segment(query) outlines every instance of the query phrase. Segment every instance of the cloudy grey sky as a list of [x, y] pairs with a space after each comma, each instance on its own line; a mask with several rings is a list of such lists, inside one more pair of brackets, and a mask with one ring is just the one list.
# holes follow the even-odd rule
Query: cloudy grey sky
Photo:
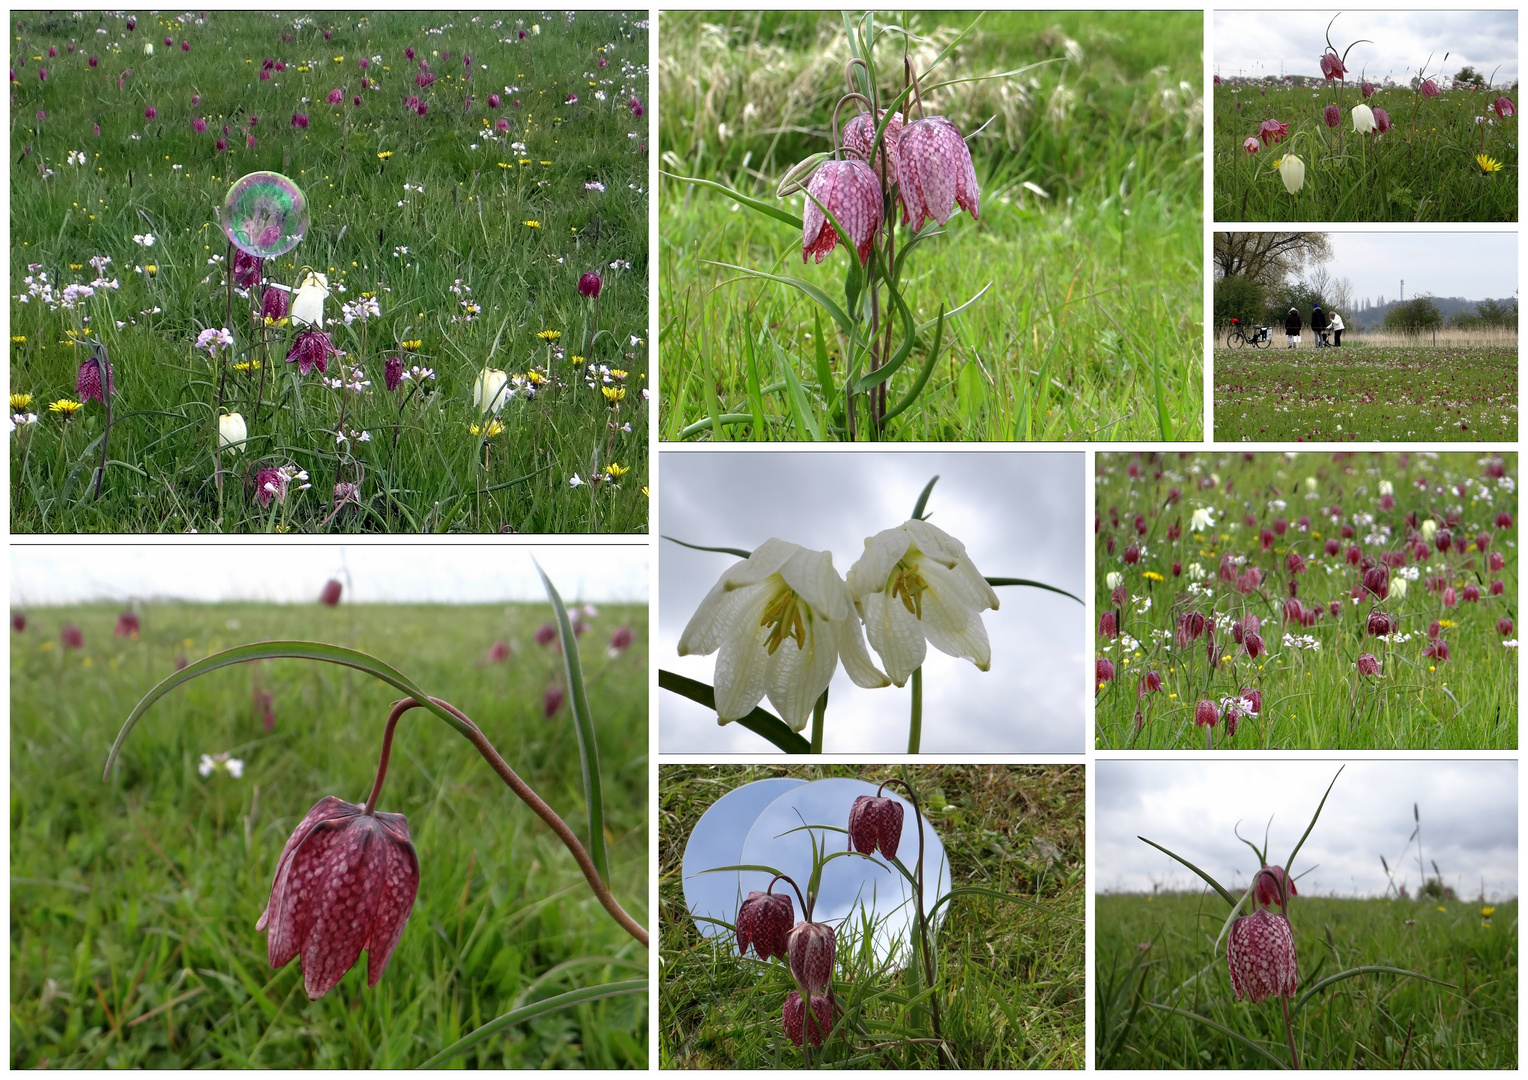
[[98, 544], [11, 547], [11, 602], [14, 607], [61, 605], [93, 601], [174, 600], [201, 602], [236, 601], [313, 603], [326, 580], [349, 573], [351, 602], [477, 603], [545, 600], [546, 595], [531, 558], [538, 558], [565, 601], [646, 603], [648, 599], [648, 555], [645, 546], [541, 545], [394, 545], [194, 544], [128, 545]]
[[[1344, 11], [1330, 28], [1330, 41], [1340, 55], [1356, 40], [1369, 39], [1348, 51], [1348, 66], [1355, 79], [1361, 73], [1377, 84], [1387, 77], [1404, 84], [1432, 57], [1427, 74], [1452, 76], [1468, 64], [1499, 86], [1512, 84], [1518, 77], [1518, 13], [1514, 10]], [[1212, 44], [1213, 70], [1217, 75], [1256, 77], [1287, 74], [1320, 77], [1319, 58], [1326, 49], [1327, 27], [1337, 9], [1287, 11], [1215, 11]]]
[[1333, 231], [1330, 235], [1333, 258], [1322, 266], [1334, 277], [1352, 280], [1354, 299], [1398, 299], [1400, 278], [1404, 278], [1407, 297], [1428, 293], [1443, 297], [1455, 296], [1473, 300], [1490, 298], [1503, 299], [1516, 296], [1518, 288], [1518, 245], [1516, 233], [1353, 233]]
[[[1414, 828], [1413, 803], [1420, 808], [1422, 850], [1430, 876], [1432, 860], [1461, 898], [1475, 898], [1483, 886], [1488, 900], [1517, 896], [1517, 764], [1514, 760], [1378, 761], [1349, 762], [1332, 790], [1321, 817], [1297, 857], [1294, 874], [1317, 867], [1297, 882], [1302, 894], [1381, 896], [1388, 885], [1380, 855], [1414, 896], [1421, 879], [1414, 845], [1407, 842]], [[1342, 762], [1323, 760], [1245, 762], [1143, 761], [1104, 760], [1097, 763], [1096, 820], [1098, 891], [1150, 892], [1156, 883], [1164, 889], [1208, 888], [1190, 871], [1136, 838], [1143, 835], [1195, 863], [1228, 889], [1247, 886], [1257, 863], [1251, 851], [1236, 839], [1233, 828], [1260, 845], [1270, 814], [1269, 863], [1281, 864], [1296, 844]]]
[[[844, 575], [863, 552], [864, 538], [906, 521], [922, 488], [935, 473], [941, 476], [928, 504], [931, 522], [962, 541], [983, 575], [1031, 578], [1084, 595], [1084, 457], [1078, 453], [1049, 454], [988, 451], [944, 454], [898, 451], [800, 452], [779, 448], [766, 452], [663, 452], [659, 531], [691, 543], [752, 549], [772, 536], [833, 553], [835, 568]], [[988, 673], [931, 649], [924, 667], [923, 752], [1083, 752], [1088, 703], [1088, 645], [1082, 605], [1059, 595], [1031, 588], [999, 588], [1000, 610], [983, 615], [994, 657]], [[678, 657], [677, 640], [702, 598], [736, 559], [659, 541], [659, 631], [654, 653], [662, 667], [710, 684], [716, 657]], [[840, 667], [831, 688], [824, 747], [828, 753], [902, 753], [906, 750], [911, 687], [864, 690], [855, 686]], [[666, 691], [660, 694], [660, 750], [669, 753], [771, 753], [775, 748], [743, 727], [718, 725], [714, 713]]]

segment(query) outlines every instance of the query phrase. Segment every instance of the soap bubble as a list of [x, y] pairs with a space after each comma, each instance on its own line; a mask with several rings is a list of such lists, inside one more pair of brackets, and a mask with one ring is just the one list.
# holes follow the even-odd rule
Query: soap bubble
[[221, 224], [228, 239], [240, 250], [257, 258], [270, 258], [289, 252], [300, 243], [309, 226], [309, 216], [305, 194], [290, 178], [275, 172], [255, 172], [242, 177], [230, 187], [221, 211]]

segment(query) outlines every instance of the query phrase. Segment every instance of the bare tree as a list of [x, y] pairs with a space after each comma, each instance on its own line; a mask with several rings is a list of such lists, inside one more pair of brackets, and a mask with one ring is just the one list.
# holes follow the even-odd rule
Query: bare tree
[[1217, 279], [1230, 276], [1245, 276], [1270, 289], [1282, 285], [1286, 279], [1309, 264], [1318, 264], [1329, 259], [1331, 254], [1328, 236], [1324, 233], [1257, 232], [1216, 232], [1214, 240], [1215, 275]]

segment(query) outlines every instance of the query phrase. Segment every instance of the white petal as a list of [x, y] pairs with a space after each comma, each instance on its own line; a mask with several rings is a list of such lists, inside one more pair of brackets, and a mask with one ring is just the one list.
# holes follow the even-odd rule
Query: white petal
[[922, 595], [923, 627], [929, 642], [946, 654], [970, 660], [982, 671], [990, 669], [990, 643], [979, 613], [981, 609], [972, 603], [966, 593], [967, 585], [956, 572], [948, 571], [934, 563], [926, 562], [920, 568], [929, 587]]
[[762, 581], [780, 571], [793, 556], [804, 549], [799, 545], [772, 537], [757, 547], [746, 561], [734, 564], [724, 575], [722, 580], [728, 588], [738, 588]]
[[770, 660], [769, 699], [789, 726], [797, 732], [806, 727], [817, 700], [830, 683], [838, 663], [836, 625], [811, 617], [804, 619], [806, 642], [804, 647], [798, 647], [793, 638], [786, 638]]
[[833, 566], [831, 553], [810, 550], [792, 545], [797, 550], [781, 568], [780, 572], [785, 581], [818, 615], [836, 621], [847, 617], [850, 609], [850, 601], [844, 582]]
[[[731, 630], [722, 641], [714, 676], [716, 705], [719, 724], [745, 717], [761, 700], [770, 684], [772, 663], [765, 644], [768, 634], [758, 623], [773, 594], [769, 589], [757, 588], [743, 591], [749, 602], [734, 606], [735, 620]], [[794, 640], [787, 640], [777, 652], [794, 647]]]
[[945, 566], [952, 567], [960, 560], [966, 558], [966, 549], [961, 542], [936, 526], [922, 520], [910, 519], [903, 527], [922, 552], [937, 559]]
[[[730, 590], [725, 575], [705, 597], [681, 635], [678, 647], [678, 655], [708, 655], [720, 648], [733, 636], [752, 637], [752, 627], [756, 627], [763, 610], [776, 589], [766, 584], [761, 584]], [[751, 625], [746, 621], [751, 617], [753, 621]]]
[[885, 674], [875, 667], [867, 649], [862, 628], [858, 616], [853, 616], [838, 624], [838, 651], [846, 671], [854, 683], [863, 688], [872, 689], [889, 685], [890, 681]]
[[926, 646], [923, 626], [898, 598], [879, 592], [864, 597], [862, 602], [865, 618], [865, 628], [870, 644], [880, 657], [892, 682], [903, 687], [912, 671], [923, 663], [926, 655]]
[[894, 568], [912, 543], [912, 536], [902, 527], [884, 530], [865, 540], [865, 551], [850, 569], [847, 581], [851, 593], [856, 599], [883, 590]]

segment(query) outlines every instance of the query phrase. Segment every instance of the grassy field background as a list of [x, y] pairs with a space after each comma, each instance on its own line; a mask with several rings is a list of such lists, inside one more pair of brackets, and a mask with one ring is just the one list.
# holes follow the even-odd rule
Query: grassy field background
[[[1440, 96], [1424, 99], [1408, 86], [1382, 87], [1365, 100], [1352, 78], [1342, 87], [1259, 85], [1248, 81], [1213, 89], [1216, 221], [1415, 221], [1468, 222], [1517, 220], [1518, 162], [1516, 115], [1499, 118], [1490, 105], [1499, 94], [1517, 95], [1515, 85], [1475, 91], [1449, 85]], [[1381, 135], [1356, 135], [1350, 110], [1361, 102], [1385, 110], [1395, 127]], [[1267, 118], [1289, 125], [1289, 136], [1250, 155], [1243, 146]], [[1295, 153], [1306, 164], [1304, 186], [1298, 193], [1289, 194], [1275, 165], [1287, 153]], [[1337, 128], [1327, 128], [1322, 110], [1335, 102], [1341, 111]], [[1486, 173], [1475, 158], [1482, 152], [1501, 168]]]
[[[629, 99], [648, 103], [646, 14], [375, 13], [144, 15], [131, 32], [121, 15], [18, 13], [12, 47], [11, 392], [33, 396], [19, 411], [41, 417], [11, 440], [14, 532], [154, 531], [633, 532], [647, 527], [647, 118], [634, 115]], [[284, 363], [289, 327], [272, 328], [267, 354], [248, 315], [252, 300], [236, 295], [228, 318], [219, 209], [233, 180], [260, 169], [285, 172], [307, 192], [312, 228], [293, 252], [265, 264], [267, 281], [294, 287], [305, 265], [327, 274], [332, 292], [324, 308], [336, 346], [364, 372], [365, 390], [342, 393]], [[99, 501], [88, 491], [104, 428], [103, 404], [91, 402], [68, 424], [47, 407], [74, 394], [83, 330], [103, 342], [117, 373], [107, 479]], [[219, 365], [192, 344], [206, 327], [228, 327], [235, 338], [224, 411], [240, 411], [250, 427], [248, 452], [223, 455], [224, 493], [213, 483]], [[494, 435], [474, 434], [473, 381], [490, 365], [520, 381]], [[290, 487], [284, 505], [255, 503], [258, 466], [304, 469], [313, 488]], [[72, 284], [111, 280], [73, 310], [28, 294], [45, 276], [56, 297]], [[384, 360], [392, 356], [436, 374], [384, 389]], [[603, 274], [597, 341], [593, 307], [575, 288], [581, 273]], [[374, 292], [381, 315], [346, 325], [340, 307]], [[336, 482], [360, 482], [359, 501], [334, 512]], [[404, 106], [409, 94], [424, 99], [425, 116]], [[266, 58], [286, 67], [260, 80]], [[438, 81], [419, 88], [423, 62]], [[91, 259], [110, 257], [99, 277]]]
[[1399, 344], [1346, 340], [1340, 349], [1286, 351], [1277, 332], [1275, 344], [1267, 350], [1217, 348], [1214, 353], [1214, 427], [1216, 440], [1226, 442], [1360, 442], [1377, 441], [1514, 443], [1518, 437], [1517, 342], [1494, 344]]
[[[1098, 655], [1116, 665], [1116, 679], [1101, 683], [1096, 701], [1095, 740], [1098, 748], [1203, 749], [1207, 729], [1195, 725], [1196, 702], [1237, 696], [1245, 687], [1262, 693], [1262, 714], [1244, 720], [1233, 738], [1219, 724], [1214, 733], [1217, 748], [1509, 749], [1517, 747], [1518, 673], [1517, 638], [1516, 455], [1438, 454], [1317, 454], [1098, 455], [1095, 608], [1116, 613], [1120, 637], [1097, 636]], [[1354, 544], [1364, 556], [1406, 552], [1390, 581], [1407, 580], [1407, 591], [1381, 606], [1401, 622], [1388, 642], [1365, 633], [1371, 603], [1355, 603], [1350, 593], [1360, 578], [1345, 553]], [[1417, 560], [1412, 546], [1421, 538], [1408, 516], [1435, 521], [1468, 543], [1466, 552], [1429, 550], [1427, 561]], [[1213, 664], [1207, 658], [1207, 637], [1180, 651], [1174, 639], [1179, 619], [1192, 612], [1217, 620]], [[1258, 616], [1267, 652], [1253, 659], [1232, 639], [1231, 624], [1248, 616]], [[1309, 626], [1289, 622], [1285, 606], [1294, 588], [1302, 609], [1320, 608]], [[1356, 678], [1356, 658], [1365, 652], [1381, 658], [1383, 677]], [[1447, 661], [1426, 656], [1433, 620], [1450, 651]], [[1245, 592], [1219, 575], [1224, 564], [1237, 579], [1257, 569], [1262, 582]], [[1153, 669], [1162, 679], [1161, 691], [1139, 693], [1140, 681]], [[1128, 596], [1123, 606], [1115, 603], [1108, 575], [1117, 573]], [[1382, 481], [1393, 485], [1393, 508], [1383, 508]], [[1287, 569], [1291, 554], [1307, 562], [1298, 575]], [[1193, 514], [1209, 511], [1213, 526], [1195, 526]], [[1489, 569], [1490, 552], [1502, 555], [1502, 570]], [[1463, 598], [1471, 584], [1481, 590], [1478, 602]], [[1503, 477], [1485, 475], [1492, 462], [1500, 462]], [[1501, 512], [1512, 517], [1513, 527], [1496, 527]], [[1454, 589], [1456, 604], [1447, 607], [1443, 588]], [[1483, 533], [1490, 546], [1478, 552], [1474, 540]], [[1338, 540], [1338, 555], [1325, 554], [1330, 539]]]
[[[1009, 79], [969, 83], [925, 96], [929, 111], [945, 114], [967, 134], [994, 118], [971, 146], [982, 191], [979, 223], [962, 214], [914, 256], [906, 292], [921, 320], [993, 286], [979, 302], [945, 327], [947, 349], [917, 404], [890, 425], [887, 439], [1201, 439], [1202, 22], [1188, 12], [1000, 12], [987, 12], [941, 78], [999, 73], [1052, 58], [1058, 61]], [[660, 187], [660, 327], [665, 357], [662, 438], [685, 439], [712, 408], [759, 418], [727, 430], [730, 438], [795, 439], [811, 437], [784, 394], [786, 366], [795, 372], [821, 411], [813, 304], [782, 286], [743, 279], [711, 260], [797, 276], [842, 299], [846, 256], [837, 252], [820, 266], [800, 264], [800, 233], [736, 205], [724, 195], [665, 176]], [[837, 13], [709, 12], [663, 14], [661, 168], [671, 174], [713, 180], [772, 203], [779, 176], [808, 154], [827, 149], [832, 108], [842, 92], [847, 41]], [[917, 54], [926, 65], [975, 13], [916, 14]], [[825, 348], [836, 380], [844, 375], [836, 339]], [[911, 372], [892, 379], [894, 395], [913, 381]]]
[[[1084, 775], [1081, 766], [992, 766], [934, 765], [907, 770], [946, 849], [955, 886], [974, 885], [1027, 897], [1079, 922], [1068, 922], [1017, 904], [972, 895], [953, 900], [936, 937], [944, 989], [941, 1005], [944, 1030], [962, 1068], [1084, 1068]], [[780, 1004], [790, 978], [778, 967], [736, 962], [732, 935], [707, 941], [695, 929], [684, 904], [681, 864], [685, 842], [700, 816], [720, 795], [753, 780], [785, 775], [813, 779], [848, 776], [875, 782], [901, 773], [895, 768], [853, 766], [684, 766], [660, 766], [660, 891], [661, 919], [659, 1059], [663, 1068], [799, 1068], [803, 1057], [781, 1030]], [[863, 960], [840, 947], [835, 980], [867, 978]], [[844, 1060], [844, 1047], [822, 1049], [819, 1064]]]
[[[325, 794], [363, 800], [373, 777], [391, 688], [356, 672], [296, 660], [242, 665], [201, 677], [157, 704], [136, 728], [111, 784], [100, 779], [108, 749], [133, 704], [177, 662], [254, 640], [288, 637], [328, 641], [373, 652], [473, 717], [516, 770], [582, 835], [586, 832], [578, 743], [566, 705], [550, 720], [543, 718], [543, 691], [560, 675], [561, 657], [532, 640], [551, 606], [287, 606], [226, 604], [142, 607], [142, 640], [112, 636], [118, 608], [35, 609], [11, 650], [11, 1067], [130, 1067], [403, 1068], [418, 1064], [473, 1029], [516, 1006], [585, 985], [643, 976], [649, 957], [600, 907], [566, 849], [503, 785], [468, 743], [420, 711], [400, 723], [380, 809], [406, 813], [421, 867], [418, 901], [381, 983], [367, 991], [363, 964], [318, 1003], [306, 1000], [298, 962], [270, 971], [264, 933], [255, 932], [282, 845], [301, 816]], [[613, 892], [638, 921], [647, 923], [647, 609], [605, 605], [581, 651], [600, 743]], [[627, 996], [575, 1006], [481, 1042], [459, 1060], [475, 1067], [646, 1068], [646, 998]], [[197, 774], [201, 754], [231, 753], [245, 763], [242, 777]], [[616, 658], [603, 647], [620, 625], [632, 627], [636, 643]], [[266, 733], [254, 692], [273, 695], [274, 728]], [[80, 627], [83, 649], [60, 647], [62, 625]], [[507, 663], [484, 662], [495, 640], [513, 646]]]
[[[1393, 975], [1367, 974], [1332, 985], [1296, 1013], [1295, 1033], [1305, 1069], [1515, 1069], [1517, 1065], [1518, 960], [1517, 953], [1518, 903], [1453, 900], [1405, 901], [1301, 896], [1291, 902], [1290, 915], [1299, 963], [1301, 993], [1326, 976], [1361, 965], [1389, 965], [1457, 985], [1458, 990]], [[1145, 1006], [1153, 1002], [1191, 1011], [1242, 1034], [1287, 1064], [1288, 1058], [1281, 1014], [1275, 1004], [1234, 1003], [1224, 949], [1212, 958], [1211, 947], [1229, 910], [1218, 895], [1167, 893], [1156, 895], [1099, 895], [1096, 900], [1096, 1045], [1100, 1069], [1268, 1069], [1270, 1060], [1203, 1023]]]

